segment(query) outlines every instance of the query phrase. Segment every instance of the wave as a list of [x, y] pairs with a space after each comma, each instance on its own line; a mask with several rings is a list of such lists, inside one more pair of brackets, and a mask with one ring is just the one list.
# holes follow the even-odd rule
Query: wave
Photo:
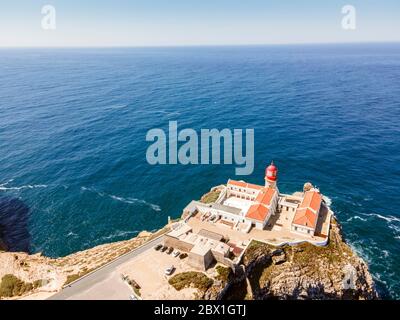
[[104, 236], [99, 239], [103, 240], [107, 240], [114, 239], [114, 238], [126, 236], [126, 235], [135, 234], [135, 235], [139, 233], [139, 231], [135, 230], [133, 231], [118, 231], [114, 233], [107, 236]]
[[357, 219], [365, 222], [366, 220], [367, 222], [367, 219], [361, 218], [362, 217], [355, 215], [357, 216], [353, 216], [346, 220], [348, 222], [352, 221], [353, 219]]
[[383, 253], [385, 258], [389, 257], [389, 251], [385, 250], [382, 250], [382, 254]]
[[161, 211], [161, 207], [158, 205], [151, 203], [148, 202], [142, 199], [133, 198], [129, 197], [127, 198], [110, 194], [98, 191], [92, 188], [82, 187], [81, 186], [81, 190], [86, 191], [90, 191], [95, 193], [102, 197], [103, 197], [107, 196], [116, 201], [122, 202], [128, 204], [141, 204], [150, 207], [152, 210], [157, 211]]
[[49, 186], [42, 184], [30, 185], [26, 185], [15, 187], [6, 187], [9, 183], [10, 182], [14, 180], [9, 180], [8, 182], [1, 184], [0, 185], [0, 189], [1, 191], [18, 190], [28, 189], [41, 188], [45, 188]]
[[392, 225], [392, 224], [388, 226], [389, 228], [400, 234], [400, 227], [398, 226]]
[[67, 237], [78, 237], [78, 235], [77, 234], [73, 232], [69, 232], [67, 235]]
[[7, 182], [0, 184], [0, 187], [7, 185], [11, 182], [15, 180], [13, 179], [8, 180]]
[[113, 195], [109, 195], [111, 198], [117, 201], [119, 201], [130, 204], [135, 204], [137, 203], [142, 204], [148, 206], [154, 210], [155, 211], [161, 211], [161, 207], [158, 205], [150, 203], [142, 199], [132, 198], [126, 198], [120, 197]]
[[379, 214], [373, 213], [368, 213], [370, 214], [365, 213], [361, 213], [365, 216], [373, 217], [378, 218], [382, 220], [384, 220], [388, 222], [400, 222], [400, 218], [391, 215], [385, 216]]
[[324, 194], [323, 199], [325, 202], [327, 206], [331, 206], [332, 204], [332, 199], [327, 196], [325, 196]]
[[[378, 287], [378, 291], [385, 296], [389, 297], [396, 298], [397, 294], [391, 285], [388, 284], [398, 281], [393, 279], [397, 274], [393, 271], [392, 264], [393, 264], [392, 260], [395, 253], [391, 251], [385, 249], [381, 249], [379, 245], [375, 241], [371, 239], [363, 239], [351, 240], [350, 238], [349, 243], [350, 247], [371, 266], [371, 274], [374, 280], [379, 282], [385, 286], [382, 286], [377, 283]], [[357, 234], [351, 234], [352, 236], [358, 238]], [[382, 274], [387, 280], [382, 279]], [[386, 281], [389, 279], [391, 281]]]

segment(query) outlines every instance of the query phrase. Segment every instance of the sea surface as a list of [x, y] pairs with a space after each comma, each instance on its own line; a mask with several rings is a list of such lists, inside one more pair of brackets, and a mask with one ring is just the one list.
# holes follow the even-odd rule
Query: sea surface
[[[3, 240], [11, 249], [38, 252], [54, 257], [62, 256], [108, 242], [129, 239], [142, 230], [154, 230], [166, 224], [168, 216], [179, 217], [184, 206], [193, 199], [197, 199], [212, 186], [226, 182], [229, 177], [262, 184], [266, 165], [273, 159], [279, 169], [279, 188], [281, 192], [290, 193], [301, 189], [306, 181], [311, 181], [331, 200], [333, 209], [343, 226], [345, 236], [351, 245], [368, 263], [380, 291], [385, 298], [400, 299], [400, 44], [362, 44], [356, 45], [331, 45], [224, 47], [81, 49], [0, 49], [0, 227]], [[154, 127], [167, 130], [169, 121], [178, 121], [179, 128], [208, 129], [238, 128], [255, 130], [255, 170], [250, 176], [235, 176], [236, 165], [149, 165], [146, 160], [146, 150], [151, 143], [145, 141], [146, 132]]]

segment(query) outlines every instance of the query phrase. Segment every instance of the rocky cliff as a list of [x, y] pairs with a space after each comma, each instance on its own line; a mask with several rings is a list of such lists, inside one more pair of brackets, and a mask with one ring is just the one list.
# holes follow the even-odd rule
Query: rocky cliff
[[58, 291], [66, 284], [75, 280], [121, 255], [130, 251], [139, 246], [156, 235], [145, 231], [134, 238], [129, 240], [101, 245], [60, 258], [55, 259], [46, 257], [39, 254], [30, 255], [26, 253], [6, 252], [0, 252], [0, 299], [9, 298], [20, 298], [28, 296], [34, 298], [36, 294], [38, 299], [45, 298]]
[[[343, 239], [340, 226], [337, 221], [332, 220], [329, 244], [324, 247], [319, 247], [306, 243], [294, 246], [275, 247], [256, 241], [251, 242], [244, 254], [241, 263], [234, 272], [224, 267], [217, 267], [215, 276], [211, 286], [199, 292], [194, 298], [209, 299], [379, 299], [372, 278], [364, 261], [355, 254]], [[130, 240], [103, 245], [56, 259], [45, 257], [39, 254], [33, 255], [22, 253], [0, 252], [0, 279], [4, 279], [0, 285], [0, 298], [18, 298], [25, 297], [42, 299], [61, 289], [63, 285], [75, 280], [96, 268], [135, 248], [158, 234], [143, 232], [136, 237]]]
[[319, 247], [306, 243], [295, 246], [286, 246], [279, 248], [273, 247], [263, 243], [253, 241], [246, 250], [242, 262], [242, 271], [239, 271], [239, 282], [233, 277], [221, 298], [226, 299], [337, 299], [379, 299], [378, 295], [375, 289], [374, 283], [365, 262], [353, 252], [343, 239], [340, 226], [337, 221], [333, 219], [331, 229], [329, 243], [326, 247]]

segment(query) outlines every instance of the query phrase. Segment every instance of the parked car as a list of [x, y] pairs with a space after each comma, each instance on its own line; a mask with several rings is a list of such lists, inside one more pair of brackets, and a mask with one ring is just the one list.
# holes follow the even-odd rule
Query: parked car
[[130, 300], [139, 300], [135, 297], [137, 296], [131, 295], [129, 297]]
[[176, 251], [173, 251], [172, 255], [175, 257], [179, 256], [180, 252], [178, 250], [174, 250]]
[[169, 250], [166, 251], [167, 254], [171, 254], [173, 252], [173, 248], [171, 247], [167, 249]]
[[154, 248], [156, 251], [160, 250], [163, 246], [164, 245], [159, 244], [154, 247]]
[[165, 252], [168, 248], [169, 247], [163, 246], [161, 249], [162, 252]]
[[181, 259], [183, 259], [187, 257], [188, 255], [185, 253], [181, 253], [179, 257]]
[[170, 275], [174, 272], [175, 268], [173, 265], [165, 269], [165, 273], [166, 275]]

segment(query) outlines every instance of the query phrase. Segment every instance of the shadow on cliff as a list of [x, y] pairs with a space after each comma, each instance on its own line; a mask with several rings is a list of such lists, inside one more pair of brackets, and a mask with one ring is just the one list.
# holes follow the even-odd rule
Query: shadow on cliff
[[30, 252], [30, 234], [28, 228], [28, 222], [30, 211], [29, 207], [24, 202], [19, 199], [15, 198], [0, 196], [0, 244], [3, 243], [3, 245], [7, 251], [18, 252]]

